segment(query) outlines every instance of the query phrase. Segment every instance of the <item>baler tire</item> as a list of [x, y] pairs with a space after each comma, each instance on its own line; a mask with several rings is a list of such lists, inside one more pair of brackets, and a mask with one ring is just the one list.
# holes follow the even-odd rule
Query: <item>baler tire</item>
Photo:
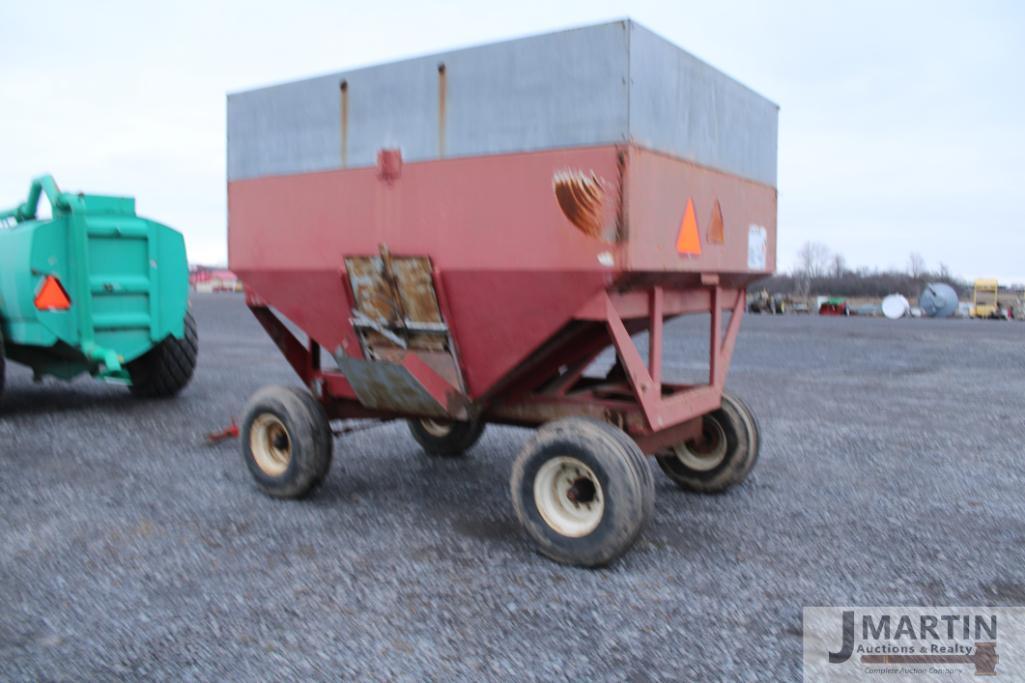
[[5, 368], [6, 362], [4, 340], [2, 332], [0, 332], [0, 397], [2, 397], [5, 383]]
[[318, 400], [304, 389], [269, 386], [261, 389], [252, 396], [246, 406], [240, 436], [242, 458], [259, 488], [269, 495], [277, 498], [296, 499], [305, 497], [321, 484], [328, 474], [332, 460], [333, 436], [327, 416]]
[[715, 445], [707, 452], [701, 452], [704, 448], [685, 442], [657, 455], [656, 460], [664, 473], [682, 489], [704, 493], [720, 493], [742, 482], [751, 470], [757, 458], [759, 445], [757, 424], [749, 410], [735, 398], [724, 393], [721, 407], [703, 417], [704, 435]]
[[463, 455], [477, 443], [485, 428], [485, 423], [476, 421], [444, 421], [425, 418], [408, 420], [408, 427], [413, 437], [428, 455], [443, 457], [458, 457]]
[[604, 566], [619, 558], [637, 541], [650, 515], [653, 487], [646, 486], [637, 462], [644, 457], [634, 442], [612, 425], [592, 420], [572, 418], [544, 425], [523, 447], [513, 466], [510, 488], [515, 512], [524, 529], [542, 554], [558, 562], [587, 567]]
[[184, 323], [185, 334], [183, 338], [169, 337], [142, 356], [128, 364], [128, 372], [131, 379], [130, 390], [133, 396], [140, 398], [169, 398], [179, 393], [189, 382], [194, 372], [198, 354], [198, 335], [195, 321], [191, 314], [187, 312]]

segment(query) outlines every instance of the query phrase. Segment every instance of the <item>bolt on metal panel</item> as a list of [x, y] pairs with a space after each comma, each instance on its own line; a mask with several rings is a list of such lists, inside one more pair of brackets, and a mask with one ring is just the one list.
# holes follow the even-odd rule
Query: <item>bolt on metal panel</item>
[[631, 139], [639, 145], [775, 187], [777, 178], [777, 146], [778, 106], [644, 27], [631, 23], [630, 50], [630, 77], [631, 85], [629, 105]]
[[514, 40], [333, 74], [232, 95], [228, 99], [228, 181], [374, 165], [379, 149], [398, 148], [407, 162], [446, 158], [637, 142], [652, 149], [774, 186], [776, 181], [777, 106], [632, 21], [616, 22]]
[[400, 148], [404, 161], [413, 162], [443, 157], [503, 153], [617, 142], [625, 139], [627, 119], [627, 24], [620, 22], [503, 42], [371, 67], [230, 95], [228, 99], [228, 180], [374, 165], [380, 148]]

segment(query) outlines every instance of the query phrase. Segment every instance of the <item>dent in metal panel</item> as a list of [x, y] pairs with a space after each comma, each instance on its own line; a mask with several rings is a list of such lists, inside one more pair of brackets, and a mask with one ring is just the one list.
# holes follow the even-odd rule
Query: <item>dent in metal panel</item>
[[[627, 139], [628, 93], [627, 37], [629, 22], [617, 22], [493, 44], [341, 73], [232, 95], [228, 99], [228, 180], [341, 168], [341, 146], [348, 167], [371, 166], [381, 148], [398, 148], [407, 162], [450, 156], [464, 156], [613, 143]], [[346, 81], [344, 113], [339, 93], [341, 81]], [[347, 123], [345, 137], [341, 131], [342, 115]]]
[[640, 145], [776, 187], [777, 132], [778, 106], [643, 27], [631, 22], [630, 51], [630, 70], [631, 86], [629, 107], [631, 138]]

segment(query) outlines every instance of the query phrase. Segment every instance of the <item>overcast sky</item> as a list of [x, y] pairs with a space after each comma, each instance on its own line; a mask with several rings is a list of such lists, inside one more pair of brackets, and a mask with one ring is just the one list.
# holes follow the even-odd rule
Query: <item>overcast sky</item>
[[791, 268], [800, 244], [814, 239], [843, 254], [850, 265], [904, 268], [911, 251], [921, 252], [930, 268], [945, 262], [956, 275], [1025, 281], [1025, 2], [640, 2], [524, 0], [493, 4], [476, 0], [422, 2], [134, 2], [3, 2], [0, 11], [4, 42], [0, 63], [0, 207], [19, 202], [32, 176], [50, 171], [66, 189], [135, 195], [140, 212], [184, 231], [192, 262], [225, 261], [225, 94], [255, 86], [463, 46], [629, 16], [780, 104], [779, 187], [779, 252], [781, 268]]

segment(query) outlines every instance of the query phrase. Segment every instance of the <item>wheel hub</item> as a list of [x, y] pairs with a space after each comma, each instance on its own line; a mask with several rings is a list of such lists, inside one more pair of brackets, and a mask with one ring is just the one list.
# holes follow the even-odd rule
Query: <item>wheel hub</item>
[[589, 504], [594, 500], [596, 492], [596, 488], [593, 482], [586, 477], [578, 477], [572, 484], [566, 493], [566, 497], [575, 504]]
[[688, 468], [698, 471], [709, 471], [720, 465], [726, 456], [728, 444], [725, 430], [719, 422], [707, 415], [703, 421], [702, 435], [695, 439], [679, 444], [673, 448], [674, 455]]
[[445, 422], [428, 418], [425, 418], [420, 420], [421, 425], [426, 432], [432, 436], [439, 438], [443, 438], [449, 435], [452, 429], [451, 425]]
[[266, 413], [259, 416], [254, 420], [250, 429], [250, 450], [257, 465], [266, 475], [274, 477], [279, 476], [286, 471], [291, 460], [291, 441], [287, 430], [281, 420], [273, 414]]
[[582, 537], [594, 531], [600, 523], [604, 513], [605, 503], [601, 485], [596, 475], [585, 463], [571, 456], [559, 456], [550, 459], [541, 466], [534, 480], [534, 501], [538, 511], [548, 526], [561, 535], [571, 537]]

